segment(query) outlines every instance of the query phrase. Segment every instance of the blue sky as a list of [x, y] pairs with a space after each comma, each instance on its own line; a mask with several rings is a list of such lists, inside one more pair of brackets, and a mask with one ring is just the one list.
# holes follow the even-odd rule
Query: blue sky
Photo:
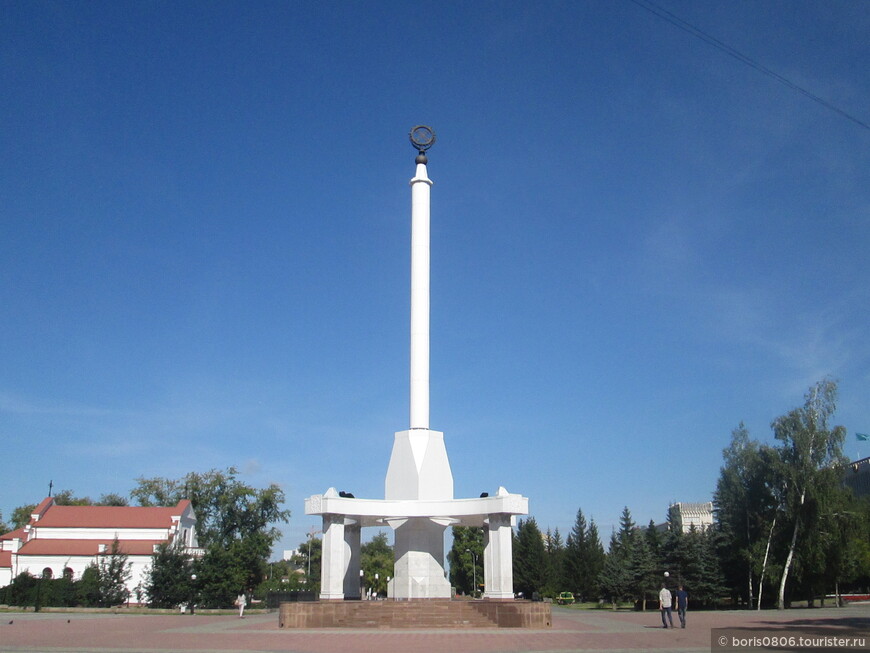
[[[578, 507], [595, 519], [605, 540], [626, 504], [638, 522], [663, 521], [669, 502], [710, 500], [729, 433], [743, 419], [755, 438], [770, 441], [770, 421], [801, 403], [809, 385], [829, 374], [841, 382], [837, 422], [849, 428], [848, 455], [870, 455], [856, 446], [853, 432], [870, 430], [870, 273], [870, 131], [626, 0], [604, 2], [336, 3], [6, 2], [0, 5], [0, 404], [1, 514], [46, 496], [49, 482], [79, 494], [128, 493], [138, 476], [169, 476], [236, 465], [251, 485], [281, 484], [293, 515], [279, 548], [292, 548], [318, 520], [304, 516], [303, 497], [334, 487], [380, 499], [394, 432], [408, 427], [408, 360], [411, 125], [429, 123], [439, 138], [429, 155], [432, 190], [431, 427], [444, 432], [459, 498], [504, 487], [527, 496], [539, 525], [568, 533]], [[721, 3], [660, 0], [661, 6], [865, 123], [870, 121], [870, 12], [864, 2], [769, 2]]]

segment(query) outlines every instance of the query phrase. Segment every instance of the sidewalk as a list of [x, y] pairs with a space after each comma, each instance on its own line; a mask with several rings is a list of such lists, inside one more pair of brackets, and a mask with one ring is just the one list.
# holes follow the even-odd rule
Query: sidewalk
[[687, 629], [662, 629], [658, 611], [636, 612], [585, 611], [553, 607], [553, 628], [542, 631], [507, 629], [489, 630], [279, 630], [277, 613], [251, 615], [243, 619], [228, 615], [125, 615], [70, 613], [0, 613], [0, 653], [191, 653], [267, 652], [320, 653], [388, 653], [394, 651], [420, 653], [535, 653], [616, 651], [625, 652], [656, 651], [678, 651], [684, 653], [711, 653], [710, 632], [712, 628], [744, 628], [763, 629], [771, 635], [782, 634], [785, 629], [802, 629], [828, 635], [867, 635], [870, 642], [870, 605], [836, 608], [769, 611], [688, 612]]

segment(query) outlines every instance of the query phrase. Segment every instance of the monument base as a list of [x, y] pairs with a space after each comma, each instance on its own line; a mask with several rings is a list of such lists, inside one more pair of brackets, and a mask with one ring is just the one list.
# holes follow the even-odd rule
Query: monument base
[[402, 629], [459, 628], [511, 628], [544, 629], [551, 627], [551, 607], [550, 603], [507, 600], [452, 600], [429, 599], [404, 601], [334, 601], [281, 603], [279, 610], [279, 627], [287, 629], [345, 628]]
[[449, 525], [484, 528], [484, 599], [513, 599], [512, 563], [512, 524], [514, 516], [528, 514], [528, 499], [500, 487], [495, 496], [465, 499], [425, 500], [380, 500], [343, 497], [333, 488], [321, 495], [314, 495], [305, 500], [305, 514], [323, 516], [323, 533], [320, 599], [338, 600], [359, 596], [360, 570], [360, 528], [389, 526], [396, 531], [396, 555], [395, 578], [391, 592], [394, 598], [410, 599], [421, 598], [436, 599], [450, 597], [450, 589], [443, 570], [444, 550], [444, 530]]
[[431, 519], [418, 517], [393, 521], [389, 524], [395, 528], [395, 559], [394, 576], [388, 584], [388, 597], [398, 599], [442, 599], [451, 597], [451, 586], [445, 575], [443, 566], [444, 554], [444, 536], [446, 525], [446, 519], [443, 524]]

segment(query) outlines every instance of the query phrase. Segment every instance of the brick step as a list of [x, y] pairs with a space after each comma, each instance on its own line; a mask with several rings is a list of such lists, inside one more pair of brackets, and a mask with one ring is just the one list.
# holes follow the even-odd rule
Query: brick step
[[345, 603], [346, 609], [338, 611], [344, 613], [336, 616], [336, 627], [361, 628], [367, 627], [378, 628], [431, 628], [448, 626], [463, 628], [489, 628], [497, 626], [494, 621], [476, 610], [469, 602], [459, 601], [441, 601], [397, 602], [388, 601], [384, 602], [371, 602]]
[[281, 603], [279, 610], [279, 627], [284, 628], [376, 628], [387, 629], [416, 628], [420, 629], [439, 628], [488, 628], [503, 627], [526, 628], [550, 628], [550, 604], [525, 602], [497, 601], [435, 600], [387, 601], [325, 601], [309, 603]]

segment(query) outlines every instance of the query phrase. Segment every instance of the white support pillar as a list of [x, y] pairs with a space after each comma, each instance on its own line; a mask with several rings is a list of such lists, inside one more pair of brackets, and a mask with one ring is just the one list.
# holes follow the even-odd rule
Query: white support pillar
[[345, 579], [349, 562], [348, 548], [345, 539], [344, 515], [324, 514], [322, 520], [323, 532], [321, 568], [321, 585], [320, 600], [344, 600]]
[[484, 562], [485, 588], [484, 599], [514, 599], [513, 588], [512, 563], [511, 514], [489, 514], [489, 524], [485, 527], [484, 540]]
[[426, 164], [417, 162], [415, 177], [410, 181], [412, 197], [411, 256], [411, 336], [410, 359], [410, 429], [429, 429], [429, 365], [430, 361], [429, 342], [430, 296], [430, 188], [433, 182], [428, 178]]
[[345, 572], [344, 579], [343, 590], [345, 599], [361, 599], [360, 568], [361, 570], [361, 528], [359, 522], [356, 523], [346, 523], [344, 529], [344, 538], [345, 548], [348, 558], [347, 568]]

